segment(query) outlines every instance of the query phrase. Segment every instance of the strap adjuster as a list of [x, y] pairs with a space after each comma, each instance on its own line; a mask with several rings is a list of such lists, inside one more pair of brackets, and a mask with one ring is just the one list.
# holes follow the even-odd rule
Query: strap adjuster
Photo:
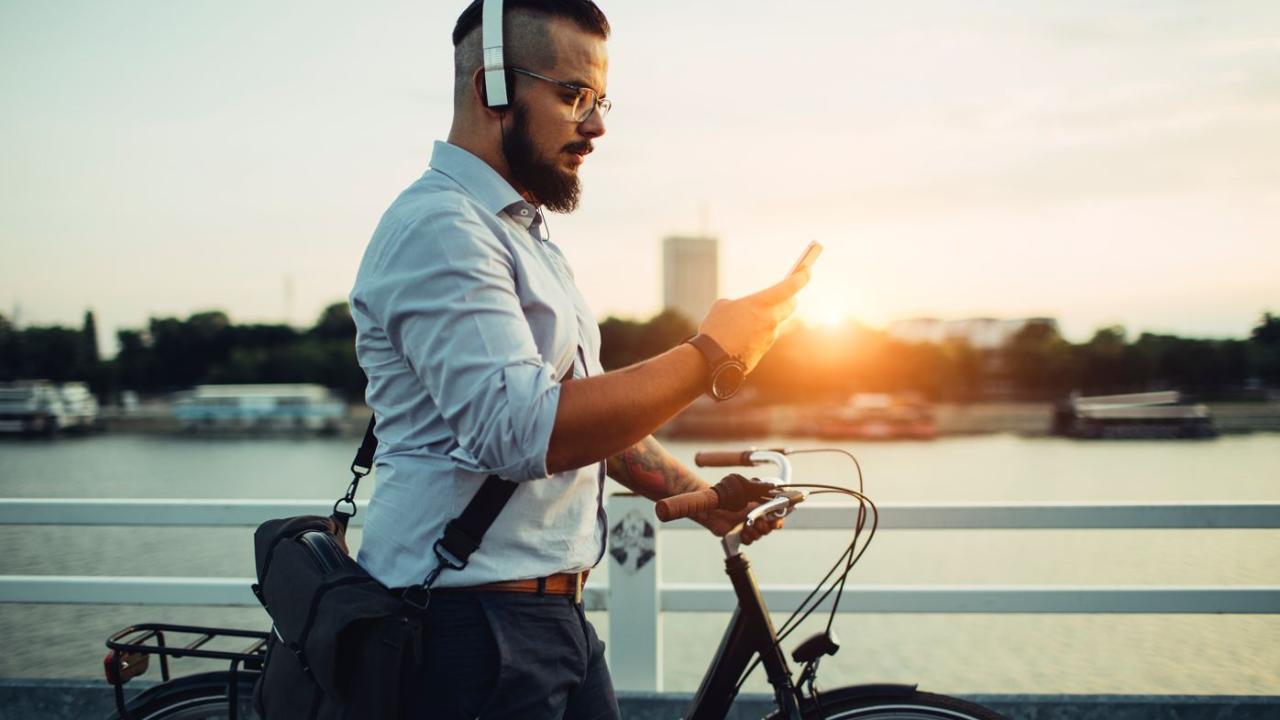
[[465, 566], [471, 555], [479, 548], [480, 542], [475, 539], [462, 529], [461, 524], [455, 519], [447, 523], [442, 537], [435, 543], [436, 555], [440, 556], [440, 548], [444, 549], [451, 556], [459, 561], [461, 565], [455, 568], [451, 562], [452, 569], [460, 569]]
[[443, 538], [434, 542], [433, 551], [439, 562], [436, 570], [433, 575], [446, 568], [453, 570], [461, 570], [468, 566], [468, 559], [461, 559], [451, 551], [449, 550]]

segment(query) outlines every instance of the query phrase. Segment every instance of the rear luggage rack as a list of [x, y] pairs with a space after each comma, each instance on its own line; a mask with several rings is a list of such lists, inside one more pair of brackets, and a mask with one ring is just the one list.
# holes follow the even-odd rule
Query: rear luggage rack
[[[162, 681], [168, 682], [170, 678], [169, 658], [196, 658], [228, 661], [230, 677], [228, 687], [228, 697], [231, 719], [237, 718], [238, 673], [243, 670], [256, 672], [261, 670], [269, 633], [265, 631], [219, 628], [161, 623], [145, 623], [127, 627], [112, 635], [106, 642], [109, 651], [103, 661], [106, 679], [114, 688], [116, 706], [121, 718], [131, 717], [126, 708], [123, 687], [129, 680], [147, 672], [150, 656], [159, 656]], [[249, 644], [242, 650], [209, 649], [205, 647], [212, 639], [237, 638], [248, 640]]]

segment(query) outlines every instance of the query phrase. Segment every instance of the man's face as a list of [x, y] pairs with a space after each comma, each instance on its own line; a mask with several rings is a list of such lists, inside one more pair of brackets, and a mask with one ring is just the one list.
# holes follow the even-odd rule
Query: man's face
[[[604, 120], [596, 110], [583, 122], [574, 122], [569, 116], [575, 92], [553, 83], [514, 73], [515, 85], [510, 124], [504, 134], [504, 151], [514, 180], [540, 204], [555, 212], [570, 212], [577, 207], [581, 190], [578, 172], [588, 154], [593, 150], [592, 140], [605, 133]], [[549, 23], [550, 36], [555, 48], [555, 67], [527, 69], [567, 83], [593, 88], [601, 97], [606, 91], [608, 61], [604, 40], [579, 29], [572, 22], [556, 19]]]

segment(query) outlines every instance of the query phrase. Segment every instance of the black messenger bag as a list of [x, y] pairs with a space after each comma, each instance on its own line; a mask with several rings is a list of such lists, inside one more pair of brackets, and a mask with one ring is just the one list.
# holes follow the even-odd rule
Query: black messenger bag
[[440, 563], [419, 585], [395, 594], [367, 573], [348, 553], [344, 535], [350, 518], [356, 513], [354, 498], [360, 479], [371, 471], [377, 443], [372, 417], [352, 466], [353, 478], [345, 496], [336, 502], [332, 516], [301, 516], [270, 520], [259, 526], [254, 536], [257, 582], [252, 589], [274, 621], [261, 676], [254, 690], [254, 709], [263, 720], [337, 719], [386, 720], [400, 718], [401, 687], [423, 673], [419, 652], [431, 587], [442, 570], [463, 568], [516, 488], [516, 483], [489, 475], [460, 516], [448, 523], [443, 537], [432, 546]]

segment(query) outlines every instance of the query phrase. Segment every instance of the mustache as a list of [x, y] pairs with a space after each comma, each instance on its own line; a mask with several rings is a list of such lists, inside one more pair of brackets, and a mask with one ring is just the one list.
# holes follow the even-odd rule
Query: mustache
[[592, 144], [588, 141], [581, 141], [583, 142], [571, 143], [563, 147], [568, 152], [585, 155], [593, 152], [594, 148]]

